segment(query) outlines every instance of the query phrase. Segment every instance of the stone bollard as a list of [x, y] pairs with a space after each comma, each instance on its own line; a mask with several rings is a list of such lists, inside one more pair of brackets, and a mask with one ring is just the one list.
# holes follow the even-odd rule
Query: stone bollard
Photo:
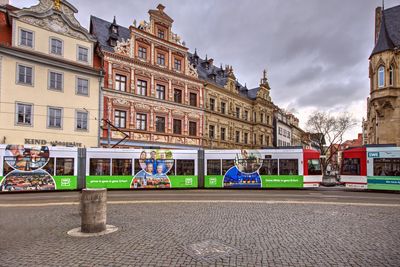
[[97, 233], [102, 232], [106, 230], [106, 223], [107, 201], [107, 189], [103, 188], [99, 189], [83, 189], [81, 197], [81, 233]]

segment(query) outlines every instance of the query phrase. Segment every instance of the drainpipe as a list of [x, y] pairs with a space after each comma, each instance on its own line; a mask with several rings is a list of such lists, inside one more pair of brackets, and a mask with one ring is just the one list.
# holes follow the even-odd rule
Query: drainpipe
[[99, 85], [99, 101], [98, 108], [99, 106], [98, 113], [98, 147], [102, 146], [101, 145], [101, 131], [102, 113], [103, 106], [102, 101], [102, 93], [103, 87], [102, 87], [104, 76], [103, 70], [100, 70]]

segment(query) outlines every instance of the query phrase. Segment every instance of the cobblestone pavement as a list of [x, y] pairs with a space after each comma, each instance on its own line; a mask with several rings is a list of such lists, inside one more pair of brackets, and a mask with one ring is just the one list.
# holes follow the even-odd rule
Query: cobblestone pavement
[[232, 203], [144, 203], [119, 205], [113, 204], [108, 206], [108, 223], [120, 227], [119, 231], [109, 235], [92, 238], [76, 238], [68, 236], [65, 232], [80, 225], [80, 219], [77, 205], [64, 206], [0, 208], [0, 266], [172, 266], [400, 266], [400, 208], [338, 205], [300, 204]]

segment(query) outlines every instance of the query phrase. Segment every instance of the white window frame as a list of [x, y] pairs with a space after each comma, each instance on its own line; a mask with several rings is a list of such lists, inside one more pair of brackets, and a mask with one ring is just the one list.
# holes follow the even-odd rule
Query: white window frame
[[[147, 131], [148, 129], [148, 115], [147, 113], [143, 113], [137, 112], [136, 115], [136, 129], [138, 130]], [[145, 123], [144, 128], [146, 129], [142, 129], [142, 120], [140, 120], [140, 124], [137, 122], [139, 122], [138, 120], [138, 116], [143, 116], [145, 117], [145, 121], [144, 121]], [[138, 126], [139, 124], [139, 128]]]
[[[15, 105], [15, 125], [20, 126], [27, 126], [31, 127], [33, 126], [34, 112], [34, 105], [32, 103], [20, 102], [16, 102]], [[18, 122], [18, 106], [21, 105], [30, 106], [31, 108], [31, 122], [29, 123], [22, 123]]]
[[[53, 129], [62, 130], [63, 128], [63, 108], [60, 107], [48, 106], [47, 111], [47, 128], [49, 129]], [[50, 126], [50, 110], [52, 109], [57, 109], [61, 110], [60, 123], [60, 127], [52, 126]]]
[[[90, 96], [90, 79], [89, 79], [85, 77], [80, 76], [76, 76], [75, 86], [76, 90], [75, 91], [76, 95], [82, 96], [86, 96], [86, 97]], [[85, 94], [79, 93], [78, 87], [79, 85], [79, 79], [82, 80], [86, 80], [88, 83], [87, 94]]]
[[[89, 64], [90, 64], [91, 60], [90, 53], [90, 48], [82, 45], [77, 45], [76, 54], [77, 61], [82, 63]], [[79, 56], [79, 52], [80, 48], [86, 49], [88, 53], [87, 54], [87, 61], [80, 60]]]
[[[48, 70], [48, 90], [59, 92], [63, 92], [64, 90], [64, 73], [62, 72], [57, 71], [53, 70], [49, 69], [51, 70]], [[51, 73], [60, 74], [61, 76], [62, 81], [61, 82], [61, 89], [55, 88], [51, 88]]]
[[[81, 132], [88, 132], [89, 130], [89, 112], [88, 112], [84, 110], [75, 110], [75, 130]], [[78, 113], [82, 113], [86, 114], [87, 118], [86, 116], [86, 124], [87, 128], [85, 129], [80, 129], [76, 126], [78, 126]]]
[[[20, 63], [17, 62], [16, 67], [16, 84], [20, 85], [29, 86], [33, 87], [34, 86], [35, 76], [35, 70], [34, 66], [28, 64], [24, 64]], [[31, 83], [24, 83], [19, 81], [19, 68], [21, 67], [27, 67], [32, 69], [32, 79]]]
[[[63, 57], [64, 53], [64, 41], [62, 39], [55, 37], [51, 36], [49, 39], [49, 54], [61, 57]], [[52, 50], [52, 41], [55, 40], [62, 42], [61, 43], [61, 54], [53, 53]]]
[[[18, 46], [21, 47], [32, 49], [36, 48], [35, 47], [35, 32], [31, 30], [24, 28], [18, 28]], [[25, 45], [21, 43], [22, 41], [22, 31], [23, 31], [27, 32], [32, 33], [32, 46]]]

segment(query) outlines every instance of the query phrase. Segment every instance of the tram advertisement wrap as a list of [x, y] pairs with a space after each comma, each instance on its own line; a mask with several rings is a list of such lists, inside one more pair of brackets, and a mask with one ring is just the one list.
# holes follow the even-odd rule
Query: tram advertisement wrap
[[[72, 190], [77, 189], [77, 177], [73, 175], [54, 175], [54, 165], [52, 160], [50, 164], [49, 149], [47, 146], [35, 147], [25, 147], [21, 145], [8, 145], [5, 150], [4, 165], [3, 170], [6, 175], [0, 178], [0, 191], [38, 191], [61, 190]], [[62, 165], [63, 172], [65, 167], [73, 171], [73, 160], [71, 164]]]
[[[198, 188], [198, 177], [194, 173], [194, 168], [187, 171], [184, 166], [181, 168], [185, 169], [176, 174], [178, 170], [175, 165], [175, 160], [171, 150], [144, 150], [139, 154], [138, 165], [134, 167], [137, 171], [134, 176], [128, 175], [97, 175], [103, 172], [94, 170], [95, 175], [90, 175], [86, 177], [86, 187], [91, 188], [130, 189], [157, 189], [180, 188]], [[131, 165], [128, 169], [132, 169]], [[101, 169], [101, 166], [96, 166]]]
[[[228, 169], [224, 175], [206, 175], [205, 180], [205, 187], [208, 188], [303, 188], [303, 176], [299, 175], [273, 175], [277, 170], [277, 166], [273, 165], [273, 160], [269, 159], [264, 159], [263, 160], [258, 150], [248, 150], [242, 149], [235, 157], [234, 161], [234, 166]], [[260, 175], [260, 171], [262, 168], [264, 172], [271, 174], [272, 175]]]
[[368, 184], [367, 188], [369, 189], [382, 190], [400, 190], [400, 176], [391, 176], [393, 177], [388, 176], [382, 177], [384, 176], [370, 176], [368, 177], [367, 178]]

